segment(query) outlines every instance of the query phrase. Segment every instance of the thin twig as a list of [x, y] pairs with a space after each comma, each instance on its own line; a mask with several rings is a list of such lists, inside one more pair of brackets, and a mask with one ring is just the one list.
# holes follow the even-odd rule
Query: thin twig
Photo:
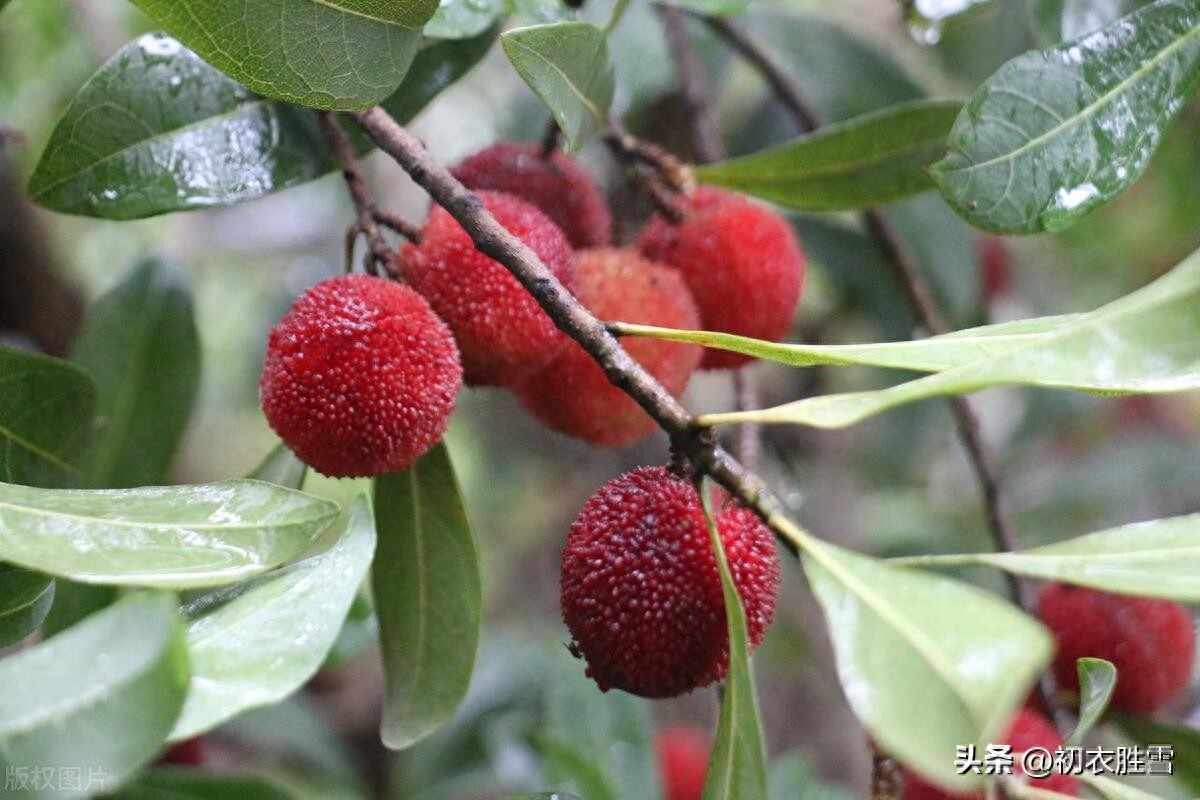
[[411, 242], [419, 243], [421, 234], [420, 228], [392, 211], [375, 208], [372, 215], [374, 220], [379, 224], [393, 231]]
[[562, 133], [557, 121], [552, 117], [549, 121], [541, 139], [539, 149], [539, 154], [542, 159], [550, 159], [553, 154], [558, 150], [561, 145]]
[[642, 140], [627, 132], [617, 119], [611, 118], [600, 136], [618, 161], [622, 163], [638, 180], [643, 189], [649, 194], [656, 209], [667, 218], [677, 223], [684, 219], [686, 212], [680, 200], [680, 194], [690, 194], [694, 189], [695, 182], [689, 167], [667, 150], [653, 143]]
[[703, 61], [699, 56], [686, 29], [687, 19], [685, 13], [676, 6], [657, 6], [667, 39], [673, 54], [684, 99], [686, 103], [691, 123], [690, 128], [696, 160], [702, 163], [709, 163], [725, 159], [726, 152], [713, 114], [708, 82], [705, 74]]
[[[357, 212], [356, 230], [363, 234], [367, 242], [367, 250], [364, 256], [364, 267], [369, 274], [378, 275], [378, 267], [382, 266], [385, 272], [391, 269], [391, 250], [379, 227], [378, 218], [379, 211], [367, 185], [352, 144], [335, 116], [328, 112], [320, 112], [319, 117], [329, 145], [342, 169], [345, 182]], [[352, 238], [348, 249], [352, 250]]]
[[583, 347], [605, 372], [610, 381], [637, 402], [670, 437], [674, 448], [688, 458], [696, 469], [712, 478], [760, 516], [771, 527], [785, 548], [796, 555], [797, 528], [786, 517], [785, 507], [758, 476], [747, 469], [717, 443], [711, 433], [698, 428], [692, 415], [620, 346], [616, 338], [577, 299], [568, 292], [527, 245], [507, 231], [485, 208], [480, 200], [429, 154], [423, 145], [384, 110], [378, 107], [357, 114], [358, 120], [369, 137], [387, 153], [465, 229], [481, 252], [501, 263], [527, 289], [557, 326]]

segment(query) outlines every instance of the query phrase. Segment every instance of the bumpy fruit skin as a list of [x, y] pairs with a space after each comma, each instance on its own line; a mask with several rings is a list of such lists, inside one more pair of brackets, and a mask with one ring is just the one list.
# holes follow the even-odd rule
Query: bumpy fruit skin
[[702, 731], [689, 727], [670, 727], [660, 730], [656, 738], [656, 753], [661, 778], [667, 800], [701, 800], [711, 749], [709, 737]]
[[[578, 344], [571, 342], [553, 361], [515, 389], [524, 406], [547, 426], [591, 443], [604, 446], [626, 446], [655, 430], [654, 421], [631, 399], [609, 381], [604, 372]], [[596, 249], [577, 253], [575, 276], [578, 296], [600, 320], [617, 320], [693, 330], [700, 324], [697, 309], [678, 271], [642, 259], [634, 250]], [[633, 338], [624, 342], [625, 350], [644, 367], [672, 394], [682, 394], [703, 353], [698, 346], [645, 338]]]
[[[419, 243], [405, 244], [399, 255], [402, 271], [410, 285], [426, 298], [434, 310], [451, 328], [461, 351], [465, 382], [470, 385], [506, 385], [544, 366], [569, 342], [523, 286], [500, 264], [477, 250], [465, 230], [441, 206], [434, 207], [421, 232]], [[502, 226], [532, 249], [558, 280], [571, 289], [574, 254], [564, 234], [547, 216], [531, 205], [511, 195], [479, 191], [478, 197]]]
[[589, 173], [577, 161], [557, 150], [548, 158], [542, 158], [539, 146], [499, 142], [465, 159], [453, 169], [453, 174], [470, 189], [505, 192], [516, 196], [539, 208], [561, 228], [575, 248], [599, 247], [610, 243], [612, 234], [612, 218], [605, 199]]
[[1182, 692], [1189, 682], [1195, 657], [1195, 623], [1188, 609], [1177, 602], [1114, 594], [1052, 582], [1043, 587], [1038, 597], [1038, 613], [1055, 636], [1057, 649], [1053, 667], [1059, 686], [1065, 690], [1079, 691], [1076, 660], [1081, 657], [1098, 657], [1112, 662], [1119, 672], [1111, 703], [1113, 707], [1133, 713], [1151, 713], [1157, 711]]
[[271, 332], [260, 387], [262, 408], [272, 428], [303, 462], [330, 477], [366, 477], [406, 469], [443, 437], [462, 382], [462, 368], [453, 335], [421, 296], [408, 287], [387, 280], [361, 275], [346, 275], [323, 281], [302, 294]]
[[[1063, 742], [1053, 724], [1038, 712], [1023, 708], [1015, 718], [1003, 743], [1012, 745], [1014, 775], [1024, 775], [1020, 767], [1022, 754], [1032, 748], [1045, 748], [1052, 754]], [[983, 800], [985, 792], [952, 793], [927, 782], [910, 771], [905, 770], [904, 775], [902, 800]], [[1078, 783], [1074, 777], [1055, 773], [1043, 778], [1031, 778], [1031, 785], [1037, 789], [1071, 795], [1078, 795]]]
[[[675, 697], [723, 678], [728, 668], [729, 651], [722, 588], [697, 493], [692, 484], [661, 468], [640, 468], [608, 482], [589, 499], [572, 526], [564, 549], [560, 584], [563, 618], [573, 638], [572, 651], [587, 661], [587, 673], [603, 691], [615, 688], [649, 698]], [[778, 558], [772, 534], [750, 511], [742, 507], [728, 507], [717, 516], [718, 528], [746, 614], [750, 647], [759, 645], [773, 617], [779, 580]]]
[[[685, 201], [686, 219], [677, 225], [660, 216], [653, 217], [639, 238], [638, 249], [650, 259], [666, 263], [680, 270], [699, 308], [705, 330], [736, 334], [771, 341], [781, 341], [789, 330], [799, 298], [805, 270], [805, 257], [789, 223], [779, 215], [736, 194], [703, 186]], [[751, 358], [741, 354], [711, 350], [705, 352], [702, 369], [735, 368]]]

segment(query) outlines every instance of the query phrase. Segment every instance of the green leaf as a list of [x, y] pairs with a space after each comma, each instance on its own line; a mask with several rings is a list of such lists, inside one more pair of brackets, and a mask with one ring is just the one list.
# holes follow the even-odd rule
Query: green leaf
[[1149, 793], [1113, 779], [1090, 773], [1085, 771], [1077, 776], [1079, 781], [1093, 790], [1104, 800], [1164, 800], [1160, 796]]
[[308, 467], [295, 456], [284, 444], [280, 443], [274, 448], [252, 472], [247, 475], [248, 479], [263, 481], [296, 490], [301, 489], [307, 474]]
[[559, 739], [551, 735], [538, 736], [539, 747], [548, 776], [552, 781], [564, 783], [578, 789], [582, 795], [590, 800], [620, 800], [620, 796], [613, 784], [610, 775], [601, 767], [593, 753], [576, 744]]
[[1105, 393], [1167, 393], [1200, 389], [1200, 317], [1193, 312], [1200, 300], [1200, 251], [1162, 277], [1145, 287], [1017, 347], [927, 377], [875, 391], [829, 395], [806, 399], [762, 411], [701, 416], [702, 424], [723, 424], [735, 422], [789, 423], [831, 428], [845, 427], [902, 404], [937, 396], [964, 394], [999, 385], [1025, 385]]
[[443, 443], [431, 450], [409, 471], [381, 476], [375, 484], [375, 511], [380, 541], [371, 576], [387, 683], [381, 733], [384, 744], [391, 749], [406, 749], [450, 719], [467, 691], [474, 665], [481, 624], [482, 589], [476, 545], [460, 495], [449, 453]]
[[1076, 728], [1064, 744], [1069, 746], [1082, 744], [1086, 736], [1099, 720], [1107, 708], [1118, 678], [1116, 668], [1111, 662], [1098, 658], [1085, 657], [1077, 659], [1077, 667], [1081, 690], [1080, 711]]
[[557, 792], [539, 793], [527, 794], [506, 798], [506, 800], [580, 800], [575, 795]]
[[474, 37], [466, 40], [433, 41], [426, 44], [417, 54], [399, 89], [381, 105], [402, 124], [409, 122], [441, 92], [464, 76], [486, 56], [499, 33], [499, 27], [495, 26]]
[[95, 488], [125, 488], [166, 483], [171, 462], [183, 437], [200, 384], [200, 346], [189, 289], [181, 272], [160, 262], [149, 261], [136, 268], [129, 277], [103, 297], [92, 307], [72, 358], [95, 379], [99, 392], [100, 428], [84, 472], [86, 484]]
[[192, 769], [160, 768], [145, 775], [115, 795], [114, 800], [297, 800], [296, 796], [262, 780], [232, 775], [209, 773]]
[[766, 798], [768, 789], [765, 745], [754, 682], [749, 663], [748, 634], [742, 603], [713, 516], [709, 491], [700, 491], [710, 541], [721, 577], [729, 639], [729, 664], [721, 706], [716, 739], [710, 759], [702, 796], [703, 800], [737, 800], [741, 798]]
[[855, 794], [847, 787], [824, 780], [804, 757], [794, 752], [775, 758], [771, 765], [769, 776], [770, 795], [771, 800], [853, 800]]
[[494, 25], [506, 10], [506, 0], [445, 0], [438, 5], [436, 12], [424, 28], [425, 36], [437, 39], [455, 40], [476, 37]]
[[1169, 122], [1200, 82], [1200, 7], [1192, 0], [1161, 0], [1085, 38], [1047, 50], [1025, 54], [1007, 63], [981, 87], [963, 111], [949, 138], [950, 154], [932, 170], [946, 200], [973, 225], [996, 232], [1019, 234], [1061, 230], [1127, 188], [1143, 172]]
[[31, 485], [58, 485], [78, 479], [78, 470], [72, 462], [92, 427], [96, 403], [96, 388], [88, 375], [69, 363], [0, 346], [0, 477], [6, 481]]
[[120, 597], [120, 587], [85, 584], [60, 578], [55, 581], [56, 585], [53, 603], [42, 626], [43, 637], [50, 637], [71, 628], [87, 617], [109, 606]]
[[207, 62], [258, 94], [273, 99], [323, 109], [349, 111], [370, 107], [388, 97], [400, 84], [422, 39], [418, 29], [433, 15], [437, 0], [133, 0], [134, 4]]
[[804, 543], [803, 567], [825, 614], [833, 644], [841, 683], [854, 712], [881, 748], [926, 777], [952, 788], [967, 789], [979, 784], [980, 776], [960, 775], [954, 765], [955, 746], [976, 743], [982, 748], [999, 736], [1052, 655], [1053, 642], [1046, 629], [1012, 605], [967, 584], [944, 577], [898, 568], [811, 538]]
[[55, 592], [55, 581], [50, 577], [21, 569], [0, 562], [0, 650], [26, 637], [43, 623], [53, 603]]
[[[189, 677], [182, 625], [173, 596], [157, 593], [138, 593], [127, 597], [74, 628], [0, 662], [0, 770], [10, 776], [34, 766], [79, 768], [91, 794], [112, 790], [157, 755], [183, 703]], [[63, 783], [58, 790], [6, 792], [7, 799], [81, 796]]]
[[1200, 730], [1159, 721], [1150, 717], [1119, 713], [1115, 717], [1117, 724], [1130, 738], [1143, 747], [1152, 744], [1168, 744], [1175, 754], [1171, 760], [1173, 777], [1192, 793], [1200, 793]]
[[262, 573], [301, 553], [328, 527], [338, 512], [335, 504], [306, 494], [255, 481], [235, 480], [201, 485], [120, 490], [47, 490], [0, 483], [0, 559], [57, 576], [88, 583], [177, 588], [211, 586], [234, 582]]
[[563, 22], [514, 29], [502, 34], [501, 41], [504, 51], [518, 73], [550, 111], [565, 135], [569, 150], [577, 150], [590, 133], [605, 124], [615, 91], [614, 74], [607, 47], [607, 37], [600, 28], [585, 22]]
[[942, 101], [917, 101], [851, 120], [799, 138], [795, 141], [743, 157], [695, 169], [699, 181], [745, 192], [791, 208], [816, 211], [845, 210], [880, 205], [935, 188], [926, 168], [945, 155], [945, 141], [962, 103]]
[[278, 702], [297, 690], [317, 672], [336, 640], [375, 552], [376, 536], [369, 500], [364, 494], [348, 509], [344, 533], [330, 549], [236, 589], [233, 598], [223, 602], [225, 594], [218, 591], [194, 600], [188, 606], [187, 641], [192, 663], [192, 686], [182, 714], [171, 736], [172, 740], [187, 739], [204, 732], [246, 710]]
[[663, 0], [662, 4], [679, 7], [707, 16], [731, 16], [744, 13], [749, 10], [748, 0]]

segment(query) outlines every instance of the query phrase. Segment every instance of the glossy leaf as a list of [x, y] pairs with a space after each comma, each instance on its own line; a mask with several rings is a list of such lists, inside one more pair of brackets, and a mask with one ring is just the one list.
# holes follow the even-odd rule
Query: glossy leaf
[[482, 588], [476, 545], [460, 495], [449, 453], [443, 443], [428, 452], [411, 470], [378, 477], [375, 487], [375, 510], [380, 548], [372, 569], [372, 582], [386, 677], [386, 692], [381, 733], [384, 744], [392, 749], [405, 749], [438, 728], [450, 718], [467, 692], [475, 660], [481, 624]]
[[437, 39], [457, 40], [476, 37], [493, 26], [506, 10], [506, 0], [443, 0], [438, 6], [433, 16], [425, 26], [424, 31], [425, 36]]
[[266, 482], [297, 490], [301, 489], [307, 475], [308, 467], [295, 456], [284, 444], [280, 443], [248, 474], [247, 478]]
[[946, 200], [972, 224], [990, 231], [1015, 234], [1061, 230], [1127, 188], [1143, 172], [1169, 122], [1200, 82], [1200, 7], [1192, 0], [1162, 0], [1084, 38], [1044, 51], [1028, 53], [1009, 62], [981, 87], [963, 111], [949, 138], [949, 155], [932, 170]]
[[296, 691], [316, 673], [335, 642], [375, 552], [375, 527], [368, 498], [362, 495], [348, 510], [343, 534], [330, 549], [238, 588], [225, 603], [221, 590], [194, 600], [188, 607], [187, 641], [192, 663], [192, 686], [185, 706], [171, 737], [174, 741], [190, 738], [206, 731], [244, 711], [277, 702]]
[[132, 0], [135, 4], [177, 39], [227, 75], [261, 96], [316, 108], [347, 111], [366, 108], [387, 98], [400, 84], [421, 41], [419, 29], [436, 10], [437, 0]]
[[[27, 769], [34, 765], [58, 768], [79, 767], [93, 794], [111, 790], [158, 754], [184, 700], [188, 678], [187, 653], [174, 598], [167, 594], [143, 593], [127, 597], [70, 630], [0, 661], [0, 768], [0, 773], [15, 774], [10, 768]], [[50, 792], [16, 790], [5, 798], [80, 797], [62, 780]]]
[[755, 687], [749, 661], [748, 632], [742, 603], [712, 513], [710, 493], [704, 490], [701, 494], [705, 520], [721, 580], [729, 640], [729, 663], [721, 705], [716, 738], [704, 784], [703, 800], [738, 800], [742, 798], [766, 798], [768, 790], [766, 752]]
[[517, 72], [550, 111], [561, 129], [571, 150], [576, 150], [591, 132], [604, 125], [613, 99], [615, 88], [613, 66], [609, 58], [606, 35], [600, 28], [585, 22], [563, 22], [515, 29], [501, 35], [502, 47]]
[[1065, 745], [1080, 745], [1105, 712], [1111, 699], [1118, 677], [1116, 668], [1112, 663], [1102, 658], [1077, 658], [1077, 668], [1080, 685], [1080, 708], [1079, 717], [1075, 729], [1067, 740]]
[[97, 399], [95, 385], [87, 374], [67, 362], [0, 346], [0, 478], [6, 481], [30, 485], [58, 485], [79, 480], [79, 470], [74, 464], [78, 452], [92, 426]]
[[1121, 713], [1116, 715], [1116, 720], [1121, 729], [1136, 743], [1144, 748], [1152, 744], [1168, 744], [1175, 753], [1171, 761], [1174, 778], [1192, 793], [1200, 793], [1200, 729], [1167, 723], [1148, 717]]
[[962, 582], [935, 575], [902, 569], [816, 540], [808, 540], [802, 558], [805, 572], [823, 609], [833, 643], [840, 681], [853, 710], [880, 747], [923, 775], [951, 788], [964, 789], [977, 785], [980, 776], [959, 775], [954, 763], [955, 745], [994, 742], [1052, 656], [1052, 639], [1042, 626], [1005, 601]]
[[85, 471], [86, 484], [96, 488], [123, 488], [166, 484], [171, 463], [185, 431], [200, 383], [200, 344], [189, 290], [180, 271], [151, 260], [138, 267], [128, 278], [99, 300], [90, 312], [72, 358], [95, 379], [99, 392], [100, 425]]
[[45, 619], [49, 611], [55, 595], [55, 581], [48, 576], [20, 569], [0, 562], [0, 649], [19, 641], [37, 629]]
[[153, 32], [130, 43], [104, 64], [79, 92], [54, 131], [30, 182], [30, 195], [42, 205], [61, 212], [117, 219], [131, 219], [178, 211], [242, 202], [313, 179], [335, 168], [316, 117], [311, 111], [258, 97], [169, 36]]
[[84, 583], [181, 588], [221, 585], [254, 576], [289, 560], [310, 546], [337, 516], [337, 505], [315, 497], [257, 481], [238, 480], [199, 485], [118, 490], [46, 490], [0, 483], [0, 557], [15, 564]]
[[735, 422], [791, 423], [830, 428], [845, 427], [902, 404], [932, 397], [970, 393], [990, 386], [1015, 384], [1106, 393], [1166, 393], [1200, 389], [1200, 317], [1193, 313], [1200, 298], [1200, 253], [1194, 254], [1165, 276], [1145, 287], [1015, 348], [919, 379], [880, 390], [815, 397], [760, 411], [707, 415], [700, 419], [708, 425]]
[[771, 149], [728, 161], [695, 168], [699, 181], [748, 193], [790, 208], [817, 211], [856, 209], [885, 204], [935, 187], [926, 169], [946, 153], [945, 140], [961, 108], [961, 102], [921, 101], [902, 105], [833, 126]]
[[296, 796], [272, 784], [255, 778], [207, 772], [191, 769], [160, 768], [145, 775], [116, 794], [112, 800], [299, 800]]
[[43, 637], [53, 636], [74, 626], [87, 617], [109, 606], [120, 597], [120, 588], [112, 585], [99, 585], [79, 583], [58, 577], [55, 582], [54, 601], [42, 626]]
[[402, 124], [409, 122], [439, 94], [464, 76], [486, 56], [499, 33], [499, 27], [492, 27], [469, 39], [458, 41], [433, 41], [426, 44], [417, 54], [399, 89], [381, 105]]

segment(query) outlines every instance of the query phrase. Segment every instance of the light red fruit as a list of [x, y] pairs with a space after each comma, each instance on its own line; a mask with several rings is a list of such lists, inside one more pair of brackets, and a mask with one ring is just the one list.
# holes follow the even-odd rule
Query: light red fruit
[[588, 172], [574, 159], [557, 150], [547, 158], [542, 157], [539, 146], [499, 142], [465, 159], [453, 169], [453, 174], [470, 189], [506, 192], [537, 206], [560, 227], [575, 248], [602, 247], [611, 241], [612, 219], [604, 197]]
[[[674, 697], [721, 679], [728, 669], [729, 647], [722, 586], [697, 493], [693, 485], [663, 468], [640, 468], [608, 482], [589, 499], [572, 526], [564, 549], [560, 586], [563, 618], [573, 638], [572, 651], [587, 661], [587, 673], [603, 691], [615, 688], [650, 698]], [[718, 514], [717, 525], [746, 614], [749, 645], [756, 648], [773, 618], [779, 579], [779, 564], [773, 536], [752, 512], [742, 507], [729, 507]]]
[[656, 738], [656, 753], [666, 800], [701, 800], [711, 752], [711, 745], [708, 735], [695, 728], [679, 726], [661, 729]]
[[1117, 682], [1111, 703], [1114, 708], [1135, 713], [1152, 713], [1162, 708], [1185, 689], [1190, 679], [1195, 658], [1195, 623], [1188, 609], [1177, 602], [1115, 594], [1052, 582], [1043, 587], [1038, 597], [1038, 613], [1055, 636], [1057, 648], [1053, 669], [1060, 689], [1079, 691], [1076, 659], [1083, 657], [1098, 657], [1112, 662], [1118, 671]]
[[260, 386], [262, 408], [271, 426], [297, 457], [318, 471], [332, 477], [366, 477], [406, 469], [443, 437], [462, 382], [462, 369], [453, 336], [423, 298], [408, 287], [384, 279], [360, 275], [346, 275], [322, 281], [299, 297], [285, 316], [271, 330]]
[[[572, 342], [548, 365], [517, 387], [517, 393], [525, 407], [547, 426], [597, 445], [624, 447], [656, 429], [653, 420], [621, 390], [610, 382], [601, 367], [577, 344]], [[598, 318], [694, 330], [699, 325], [698, 311], [678, 271], [644, 260], [633, 250], [597, 249], [578, 253], [574, 269], [578, 296]], [[698, 346], [645, 338], [631, 338], [623, 343], [626, 351], [653, 375], [671, 395], [682, 394], [703, 353]]]
[[[405, 244], [399, 255], [403, 273], [414, 289], [421, 293], [452, 330], [461, 350], [466, 382], [471, 385], [506, 385], [544, 366], [569, 342], [566, 336], [560, 332], [531, 295], [503, 265], [477, 250], [468, 234], [446, 210], [435, 205], [421, 232], [419, 243]], [[479, 192], [482, 203], [503, 227], [533, 250], [557, 279], [572, 289], [573, 252], [563, 233], [547, 216], [528, 203], [510, 195], [491, 192]]]
[[[694, 297], [705, 329], [772, 341], [782, 340], [789, 331], [800, 295], [806, 260], [789, 223], [779, 215], [737, 194], [703, 186], [685, 201], [686, 219], [677, 225], [660, 216], [653, 217], [638, 240], [638, 248], [649, 258], [679, 268]], [[709, 349], [705, 354], [701, 368], [716, 369], [737, 367], [749, 361], [749, 356]]]
[[[1024, 775], [1021, 766], [1023, 753], [1033, 748], [1044, 748], [1052, 754], [1063, 744], [1062, 739], [1052, 723], [1039, 713], [1028, 709], [1023, 709], [1018, 712], [1003, 742], [995, 742], [1012, 745], [1013, 767], [1015, 775]], [[931, 784], [910, 771], [905, 769], [902, 800], [984, 800], [984, 791], [958, 793], [951, 792]], [[1074, 777], [1055, 773], [1043, 778], [1030, 778], [1031, 784], [1036, 789], [1070, 795], [1078, 795], [1078, 783]]]

